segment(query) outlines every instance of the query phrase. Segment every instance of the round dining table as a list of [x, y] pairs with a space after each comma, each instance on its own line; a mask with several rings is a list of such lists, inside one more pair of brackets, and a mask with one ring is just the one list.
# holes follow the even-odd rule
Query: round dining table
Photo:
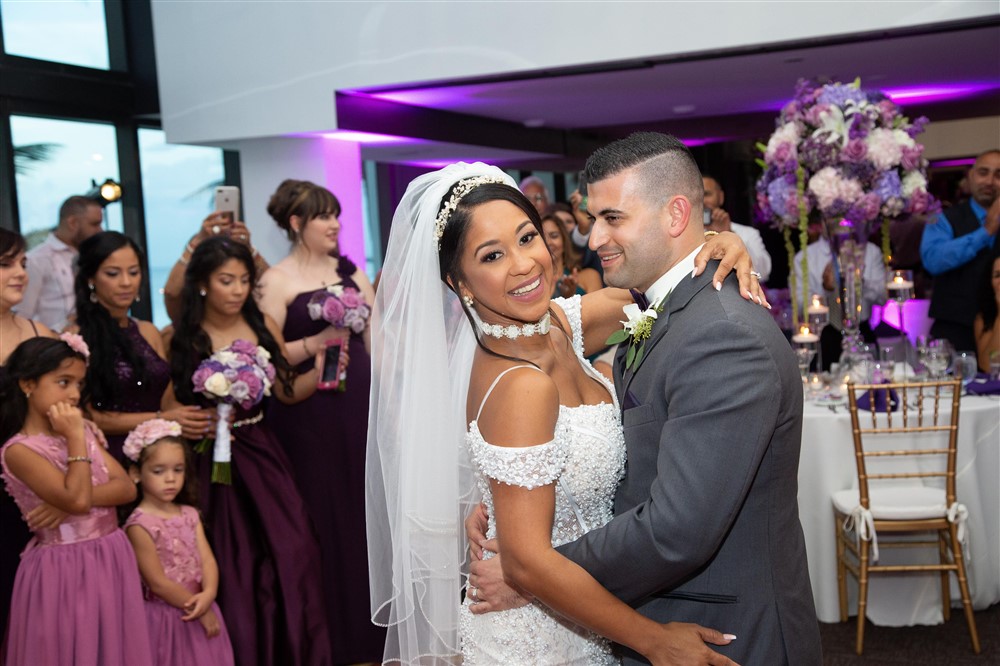
[[[836, 567], [835, 523], [830, 496], [836, 491], [858, 487], [849, 409], [846, 404], [818, 404], [806, 397], [799, 471], [798, 507], [805, 538], [812, 588], [819, 621], [840, 622]], [[957, 500], [967, 507], [966, 540], [967, 569], [974, 608], [980, 610], [1000, 601], [1000, 396], [968, 396], [961, 397], [957, 447], [956, 488]], [[937, 574], [920, 572], [871, 575], [866, 616], [874, 625], [903, 626], [943, 623], [940, 580]], [[880, 549], [880, 563], [897, 563], [904, 554], [911, 563], [916, 555], [921, 563], [934, 563], [937, 557], [936, 548]], [[857, 608], [857, 584], [848, 572], [849, 613], [855, 615]], [[956, 580], [952, 574], [951, 606], [961, 605]], [[950, 396], [942, 418], [950, 418]], [[871, 418], [870, 412], [861, 415]]]

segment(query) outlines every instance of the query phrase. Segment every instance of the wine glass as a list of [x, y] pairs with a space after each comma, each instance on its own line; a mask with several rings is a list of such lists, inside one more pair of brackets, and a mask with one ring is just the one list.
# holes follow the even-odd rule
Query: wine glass
[[925, 353], [924, 364], [927, 368], [932, 380], [940, 380], [944, 372], [950, 366], [951, 356], [950, 344], [947, 340], [941, 339], [934, 339], [929, 342]]
[[963, 389], [965, 389], [968, 385], [975, 377], [978, 370], [978, 361], [975, 353], [966, 351], [956, 353], [954, 361], [953, 368], [955, 375], [961, 377]]
[[800, 346], [795, 349], [795, 352], [799, 369], [803, 384], [806, 385], [808, 382], [809, 367], [815, 355], [815, 350], [810, 347], [804, 346]]

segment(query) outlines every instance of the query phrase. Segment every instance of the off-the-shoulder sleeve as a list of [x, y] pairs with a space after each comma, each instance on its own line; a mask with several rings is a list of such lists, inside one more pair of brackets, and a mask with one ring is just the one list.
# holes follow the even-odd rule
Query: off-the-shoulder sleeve
[[481, 472], [488, 477], [509, 485], [532, 489], [552, 483], [560, 476], [567, 462], [567, 453], [565, 445], [560, 443], [558, 439], [540, 445], [528, 447], [504, 447], [488, 444], [475, 428], [469, 435], [471, 456]]
[[583, 356], [584, 342], [582, 326], [581, 303], [581, 295], [577, 294], [567, 298], [553, 298], [551, 302], [555, 303], [563, 310], [569, 322], [572, 333], [572, 337], [574, 350], [578, 356]]

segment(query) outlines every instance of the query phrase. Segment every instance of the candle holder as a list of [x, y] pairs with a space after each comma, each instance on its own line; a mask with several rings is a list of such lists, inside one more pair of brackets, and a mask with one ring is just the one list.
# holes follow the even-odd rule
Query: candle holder
[[795, 352], [800, 373], [804, 388], [806, 388], [810, 365], [817, 352], [820, 337], [812, 331], [808, 325], [801, 325], [796, 333], [792, 337], [792, 342], [795, 347]]
[[[814, 294], [811, 297], [809, 306], [807, 308], [808, 326], [810, 331], [821, 337], [823, 328], [829, 324], [829, 308], [823, 302], [821, 296]], [[822, 344], [817, 344], [817, 371], [823, 372], [822, 348]]]
[[899, 331], [902, 337], [904, 368], [902, 369], [904, 378], [910, 373], [912, 350], [906, 333], [904, 311], [906, 302], [913, 298], [914, 290], [913, 273], [909, 270], [893, 270], [886, 285], [888, 297], [895, 302], [898, 314]]

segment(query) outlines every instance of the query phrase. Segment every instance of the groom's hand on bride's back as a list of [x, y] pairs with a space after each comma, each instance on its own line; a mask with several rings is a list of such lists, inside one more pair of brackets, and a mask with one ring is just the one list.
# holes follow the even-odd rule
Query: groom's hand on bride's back
[[[529, 595], [520, 593], [504, 582], [497, 540], [487, 540], [485, 535], [488, 528], [488, 516], [484, 504], [478, 504], [466, 519], [465, 525], [471, 556], [468, 593], [475, 591], [470, 609], [473, 614], [483, 614], [495, 611], [507, 610], [527, 605], [533, 598]], [[484, 549], [498, 554], [487, 560], [482, 560]]]

